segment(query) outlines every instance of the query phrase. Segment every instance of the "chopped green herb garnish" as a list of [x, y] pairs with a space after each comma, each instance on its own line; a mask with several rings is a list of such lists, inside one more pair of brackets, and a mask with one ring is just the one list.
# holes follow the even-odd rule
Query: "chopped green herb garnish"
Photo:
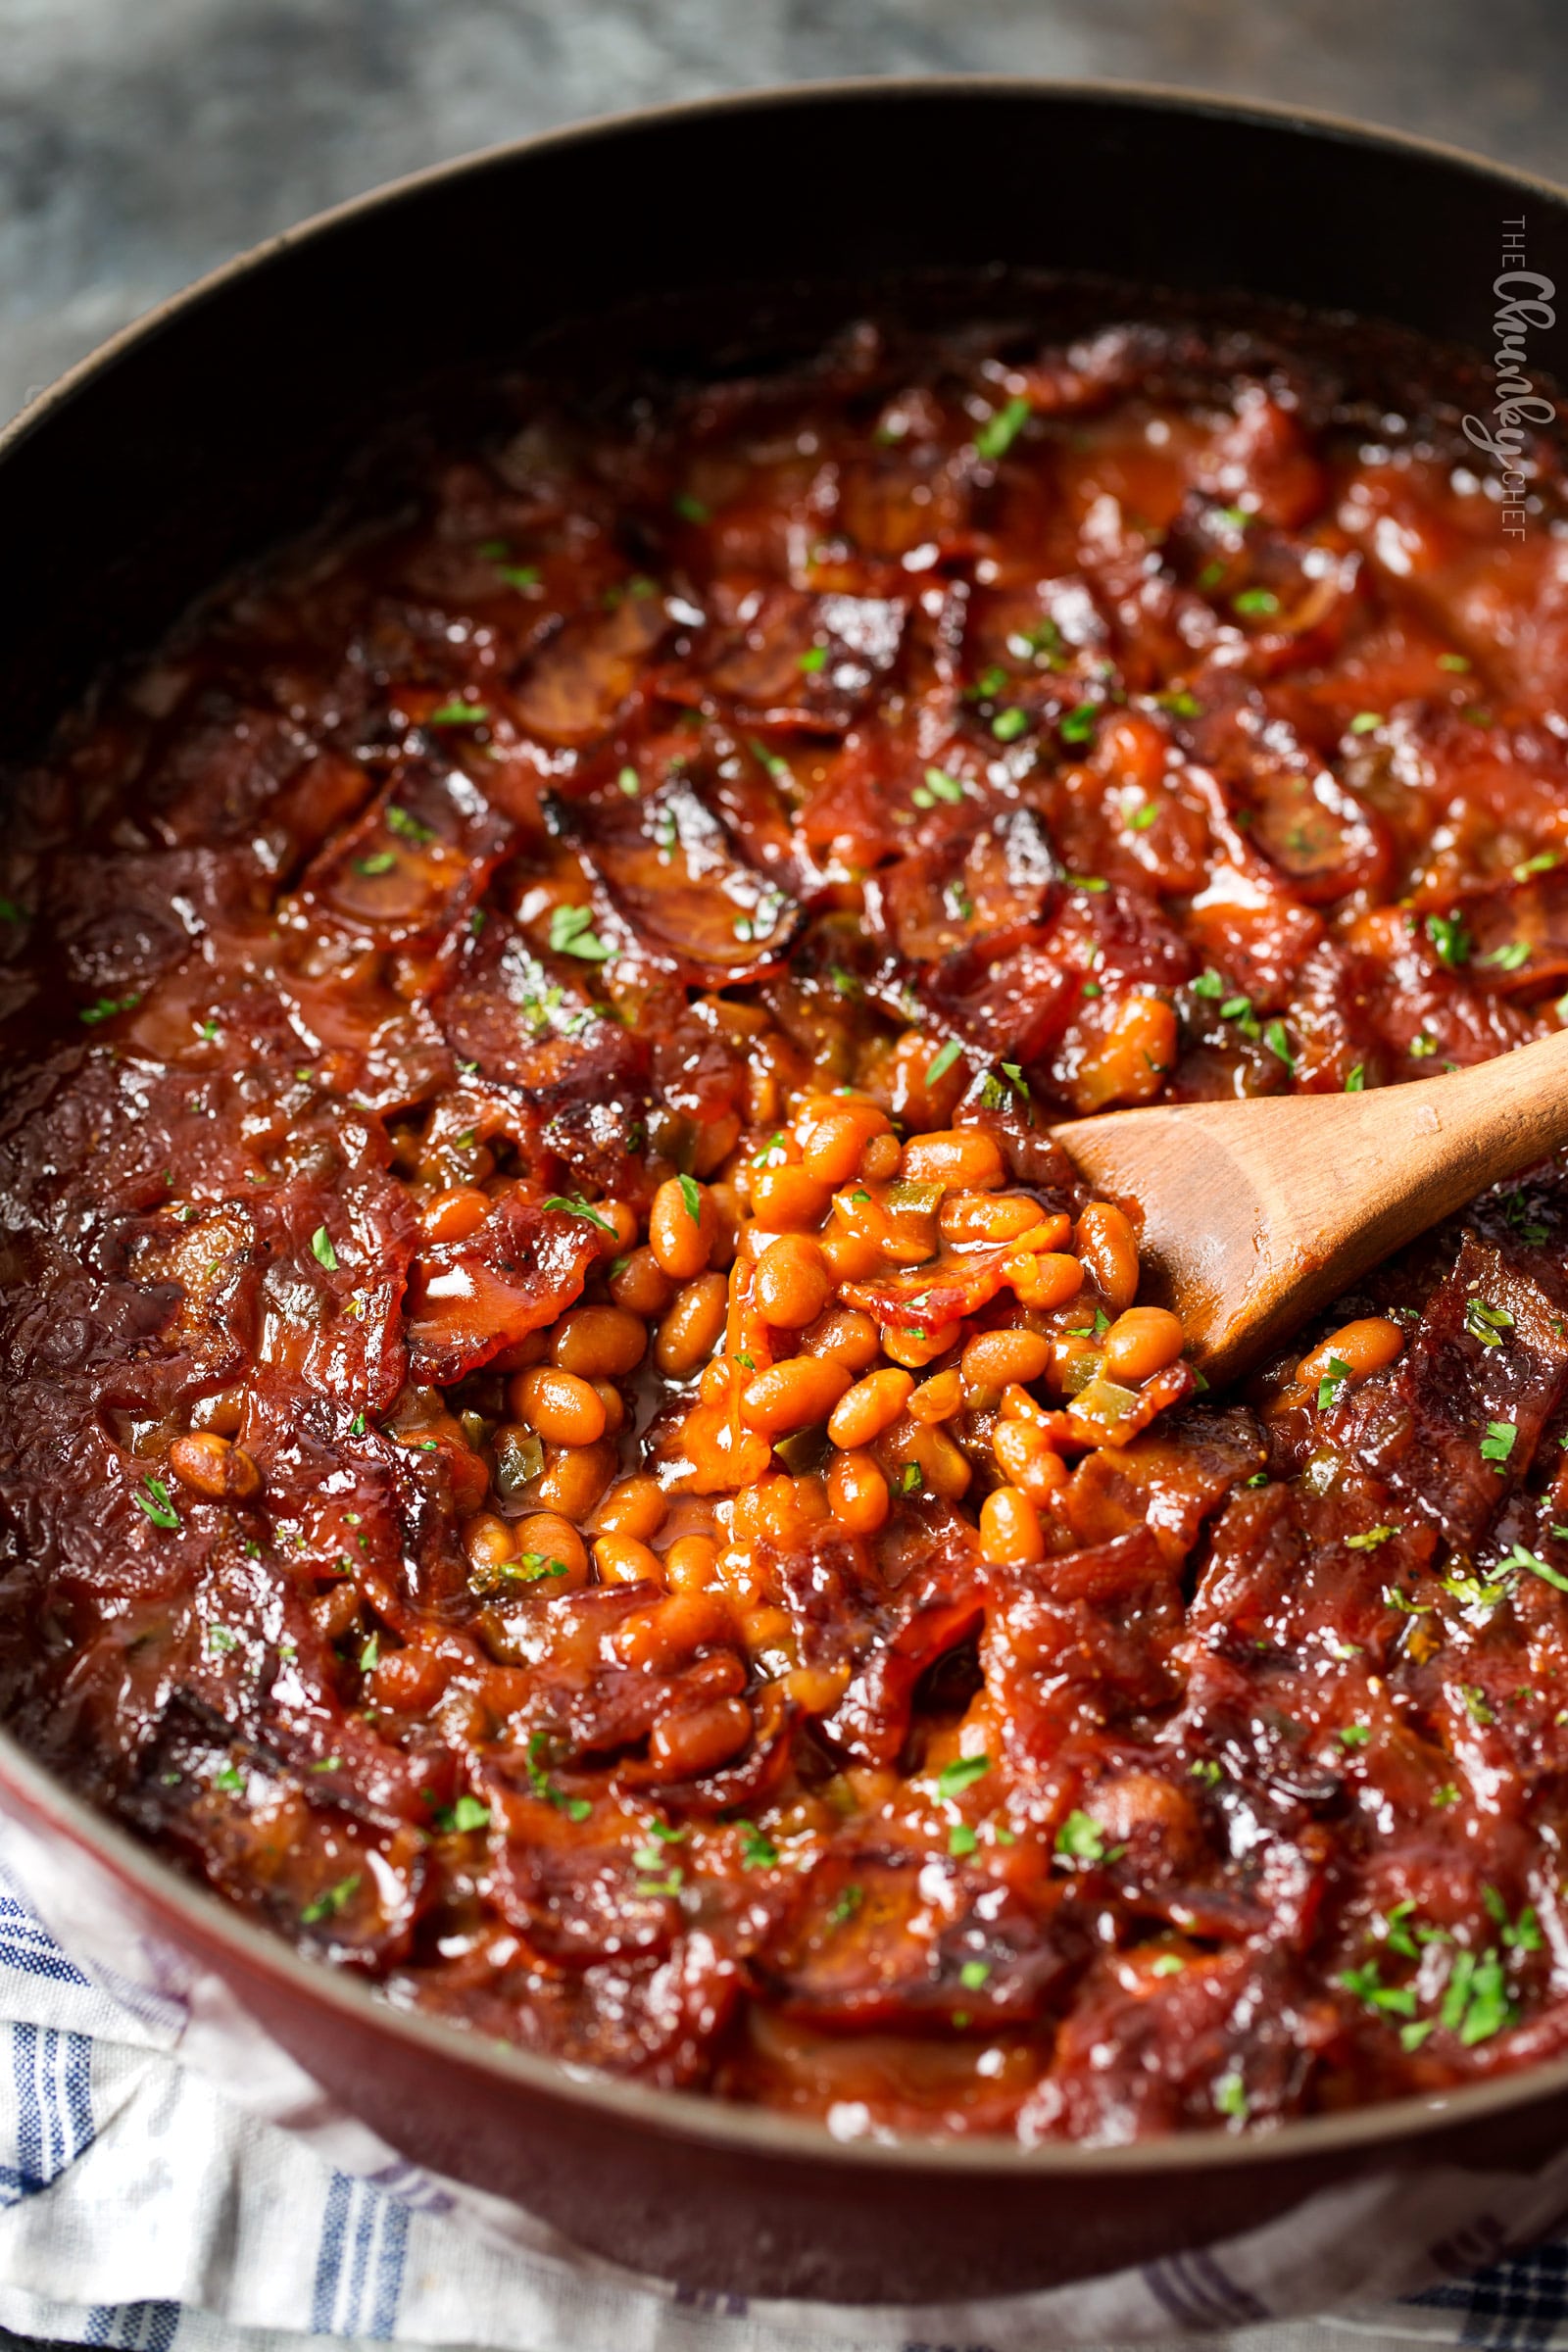
[[398, 863], [397, 854], [390, 850], [382, 850], [355, 859], [354, 872], [366, 877], [379, 877], [395, 869]]
[[1032, 413], [1029, 402], [1021, 398], [1012, 398], [1002, 409], [994, 413], [976, 432], [974, 443], [977, 454], [988, 462], [998, 461], [1006, 454]]
[[1499, 1465], [1508, 1463], [1518, 1436], [1517, 1426], [1509, 1422], [1494, 1421], [1489, 1422], [1480, 1448], [1481, 1458]]
[[172, 1504], [168, 1486], [164, 1480], [145, 1475], [132, 1498], [148, 1519], [160, 1529], [172, 1530], [180, 1526], [180, 1519]]
[[339, 1914], [344, 1910], [361, 1885], [362, 1875], [357, 1872], [335, 1884], [304, 1907], [300, 1914], [302, 1924], [312, 1925]]
[[1365, 1064], [1358, 1063], [1352, 1066], [1346, 1079], [1344, 1091], [1348, 1093], [1357, 1093], [1364, 1091], [1365, 1079]]
[[1284, 1022], [1278, 1018], [1269, 1022], [1262, 1031], [1263, 1042], [1270, 1052], [1283, 1061], [1294, 1076], [1297, 1066], [1296, 1057], [1291, 1046]]
[[1241, 591], [1232, 600], [1233, 610], [1245, 615], [1266, 615], [1279, 612], [1279, 599], [1273, 592], [1265, 588], [1254, 587]]
[[1538, 1554], [1516, 1542], [1509, 1552], [1499, 1563], [1495, 1574], [1499, 1577], [1516, 1570], [1532, 1573], [1559, 1592], [1568, 1592], [1568, 1577], [1552, 1567]]
[[1512, 870], [1514, 879], [1518, 881], [1524, 881], [1537, 874], [1554, 869], [1561, 861], [1559, 852], [1545, 851], [1537, 854], [1515, 864]]
[[1250, 2111], [1250, 2103], [1243, 2078], [1239, 2072], [1233, 2071], [1216, 2080], [1213, 2092], [1214, 2105], [1217, 2111], [1233, 2120], [1246, 2121]]
[[[488, 707], [480, 703], [464, 700], [450, 700], [429, 713], [424, 724], [436, 726], [452, 726], [478, 725], [486, 722], [490, 715]], [[424, 829], [424, 837], [428, 838], [428, 829]]]
[[954, 1065], [961, 1056], [962, 1047], [958, 1040], [950, 1040], [939, 1049], [926, 1068], [923, 1081], [928, 1087], [937, 1083]]
[[584, 1219], [614, 1238], [617, 1230], [580, 1196], [569, 1198], [562, 1196], [550, 1196], [541, 1203], [545, 1209], [573, 1215]]
[[368, 1674], [375, 1669], [379, 1661], [380, 1649], [378, 1632], [372, 1632], [362, 1647], [358, 1663], [361, 1672]]
[[991, 731], [995, 739], [1004, 743], [1013, 742], [1027, 730], [1029, 723], [1028, 713], [1019, 708], [1013, 707], [1000, 711], [992, 721]]
[[1326, 1369], [1319, 1382], [1317, 1394], [1317, 1408], [1325, 1411], [1336, 1404], [1344, 1394], [1351, 1378], [1351, 1367], [1343, 1359], [1331, 1353]]
[[85, 1025], [96, 1025], [125, 1011], [135, 1009], [141, 1002], [141, 992], [132, 992], [117, 999], [105, 996], [78, 1011], [78, 1019]]
[[1429, 914], [1426, 918], [1426, 930], [1442, 961], [1450, 968], [1458, 968], [1470, 958], [1473, 944], [1461, 917], [1457, 913], [1447, 916]]
[[1514, 1328], [1514, 1318], [1507, 1310], [1492, 1306], [1478, 1297], [1471, 1297], [1466, 1303], [1465, 1329], [1490, 1349], [1502, 1344], [1501, 1333]]
[[778, 1864], [780, 1858], [777, 1846], [767, 1836], [749, 1822], [741, 1822], [739, 1826], [743, 1832], [742, 1866], [748, 1869], [769, 1868]]
[[1353, 1550], [1372, 1550], [1395, 1537], [1398, 1532], [1396, 1525], [1386, 1523], [1345, 1538], [1346, 1546]]
[[799, 659], [798, 666], [805, 673], [816, 673], [824, 669], [827, 660], [827, 649], [822, 646], [814, 646], [802, 653]]
[[312, 1237], [311, 1247], [313, 1254], [325, 1270], [337, 1270], [339, 1262], [326, 1226], [322, 1224], [317, 1228]]
[[941, 767], [929, 766], [924, 773], [925, 785], [936, 800], [952, 805], [959, 804], [966, 795], [963, 783]]
[[1374, 731], [1385, 723], [1384, 714], [1373, 711], [1362, 711], [1355, 714], [1349, 722], [1348, 731], [1353, 735], [1362, 735]]
[[710, 510], [705, 503], [689, 492], [683, 490], [675, 493], [671, 501], [672, 510], [683, 519], [696, 524], [703, 524], [710, 520]]
[[692, 1223], [701, 1225], [702, 1195], [696, 1180], [688, 1174], [683, 1173], [677, 1178], [685, 1211]]
[[613, 951], [594, 932], [592, 909], [581, 906], [560, 905], [551, 911], [549, 942], [552, 952], [570, 955], [584, 960], [602, 962], [609, 959]]
[[991, 1759], [988, 1753], [983, 1752], [958, 1757], [941, 1769], [937, 1781], [938, 1796], [944, 1800], [952, 1800], [987, 1774], [991, 1768]]
[[1468, 672], [1472, 666], [1470, 661], [1461, 654], [1454, 652], [1447, 652], [1438, 656], [1438, 665], [1446, 671], [1458, 673]]
[[1073, 1860], [1097, 1864], [1107, 1858], [1104, 1831], [1087, 1812], [1074, 1809], [1058, 1829], [1054, 1842], [1055, 1853]]
[[1062, 740], [1072, 745], [1092, 741], [1100, 712], [1100, 705], [1084, 700], [1062, 716], [1058, 724], [1058, 731]]
[[640, 782], [636, 768], [627, 763], [619, 769], [617, 776], [617, 785], [622, 794], [628, 797], [637, 797], [640, 791]]
[[1378, 1963], [1373, 1959], [1360, 1967], [1343, 1972], [1339, 1980], [1341, 1985], [1367, 2006], [1383, 2014], [1410, 2018], [1415, 2014], [1417, 1996], [1415, 1986], [1391, 1986], [1382, 1984]]
[[1526, 942], [1515, 940], [1501, 945], [1478, 959], [1481, 965], [1509, 973], [1519, 970], [1530, 958], [1532, 950]]
[[440, 1810], [436, 1816], [437, 1825], [444, 1831], [466, 1834], [488, 1827], [492, 1818], [490, 1808], [472, 1794], [465, 1793], [459, 1796], [452, 1808]]

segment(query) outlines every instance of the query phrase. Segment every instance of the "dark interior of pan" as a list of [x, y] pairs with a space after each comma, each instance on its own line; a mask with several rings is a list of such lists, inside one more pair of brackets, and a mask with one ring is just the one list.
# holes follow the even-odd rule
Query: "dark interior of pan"
[[[1342, 318], [1341, 346], [1363, 391], [1400, 393], [1413, 332], [1456, 352], [1417, 394], [1484, 406], [1503, 235], [1523, 220], [1531, 268], [1568, 283], [1568, 195], [1456, 156], [1331, 123], [1126, 89], [961, 81], [861, 84], [718, 102], [563, 134], [437, 172], [353, 206], [222, 273], [70, 378], [0, 442], [0, 761], [24, 753], [109, 660], [145, 647], [228, 567], [310, 522], [338, 491], [355, 454], [503, 369], [546, 363], [605, 381], [642, 364], [717, 366], [799, 347], [868, 306], [912, 317], [1048, 309], [1058, 323], [1104, 315], [1107, 282], [1166, 291], [1180, 303], [1297, 305]], [[1457, 2095], [1443, 2116], [1401, 2110], [1308, 2122], [1250, 2146], [1184, 2141], [1111, 2152], [847, 2149], [765, 2117], [703, 2123], [692, 2104], [574, 2085], [375, 2006], [239, 1928], [65, 1800], [42, 1800], [36, 1772], [0, 1735], [0, 1781], [66, 1838], [99, 1845], [164, 1927], [220, 1968], [321, 2081], [414, 2157], [525, 2201], [595, 2250], [701, 2288], [917, 2302], [1067, 2279], [1220, 2240], [1359, 2172], [1434, 2164], [1523, 2167], [1568, 2139], [1563, 2070]], [[1545, 332], [1531, 363], [1564, 372]]]

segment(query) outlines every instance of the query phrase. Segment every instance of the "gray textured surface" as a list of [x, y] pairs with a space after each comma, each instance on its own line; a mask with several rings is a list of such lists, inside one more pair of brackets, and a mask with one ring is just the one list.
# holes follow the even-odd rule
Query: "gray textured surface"
[[1453, 139], [1549, 173], [1568, 172], [1568, 7], [1560, 0], [0, 0], [0, 416], [116, 327], [228, 255], [320, 207], [412, 168], [589, 114], [750, 84], [839, 74], [975, 70], [1169, 80], [1325, 107]]

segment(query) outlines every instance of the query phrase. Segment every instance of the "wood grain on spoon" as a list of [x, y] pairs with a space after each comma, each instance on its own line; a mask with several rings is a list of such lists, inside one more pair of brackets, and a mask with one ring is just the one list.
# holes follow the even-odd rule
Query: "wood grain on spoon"
[[1568, 1034], [1567, 1030], [1484, 1063], [1428, 1080], [1353, 1094], [1309, 1094], [1133, 1109], [1055, 1127], [1053, 1136], [1099, 1194], [1134, 1207], [1156, 1287], [1184, 1323], [1192, 1358], [1212, 1382], [1243, 1371], [1381, 1260], [1494, 1183], [1518, 1173], [1568, 1141]]

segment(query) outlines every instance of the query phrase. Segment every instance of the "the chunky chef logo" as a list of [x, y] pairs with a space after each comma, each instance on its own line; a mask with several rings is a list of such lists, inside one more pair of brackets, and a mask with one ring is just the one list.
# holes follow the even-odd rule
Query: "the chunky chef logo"
[[1527, 520], [1526, 490], [1535, 466], [1525, 455], [1528, 425], [1549, 425], [1556, 416], [1555, 402], [1538, 390], [1526, 370], [1528, 335], [1532, 329], [1548, 330], [1555, 324], [1555, 284], [1548, 276], [1525, 267], [1525, 217], [1503, 221], [1503, 267], [1493, 287], [1498, 306], [1494, 322], [1497, 342], [1494, 355], [1494, 394], [1490, 423], [1471, 413], [1462, 419], [1463, 430], [1472, 444], [1487, 451], [1496, 465], [1504, 497], [1502, 519], [1504, 535], [1523, 539]]

